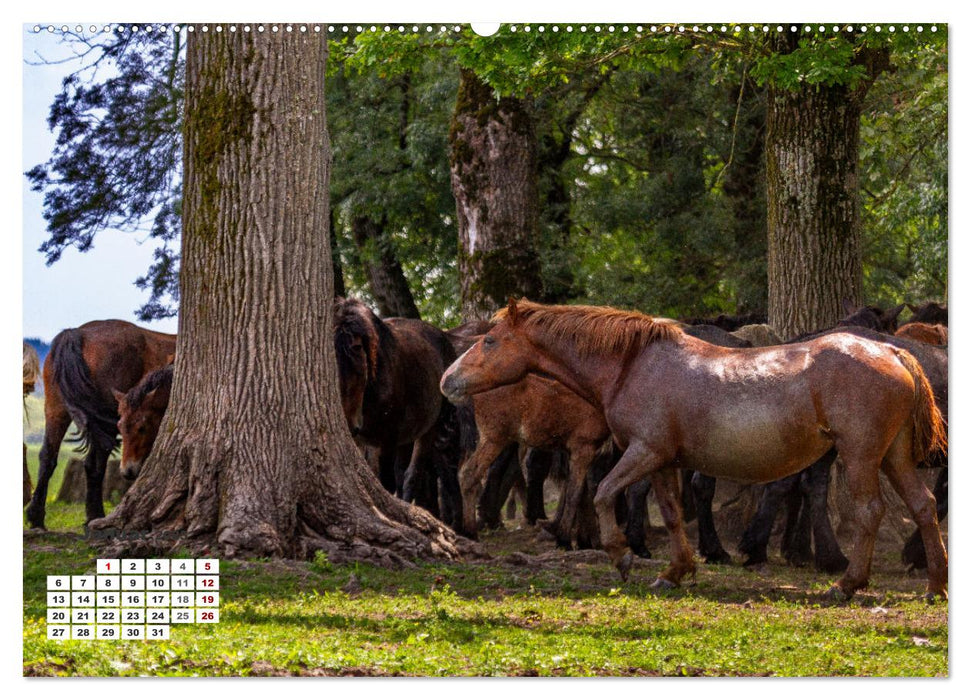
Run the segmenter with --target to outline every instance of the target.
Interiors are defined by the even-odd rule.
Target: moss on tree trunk
[[[537,172],[537,145],[528,103],[524,99],[505,97],[496,100],[491,89],[471,71],[463,70],[450,132],[452,189],[456,200],[459,236],[459,265],[462,316],[467,320],[486,318],[506,301],[510,295],[539,298],[542,290],[539,257],[536,249],[539,225],[539,202]]]

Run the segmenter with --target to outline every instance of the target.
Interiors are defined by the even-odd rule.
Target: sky
[[[84,253],[69,248],[53,266],[47,266],[38,248],[47,239],[46,224],[42,215],[43,198],[41,193],[31,191],[26,178],[22,176],[23,229],[23,335],[49,341],[61,330],[93,320],[114,318],[126,320],[165,332],[176,332],[176,318],[148,323],[137,320],[135,312],[148,298],[148,293],[135,287],[134,280],[145,273],[151,264],[155,243],[146,234],[106,230],[97,235],[92,249]],[[70,57],[70,50],[58,39],[58,34],[34,33],[32,27],[24,26],[22,172],[49,159],[54,143],[54,135],[48,128],[46,120],[51,102],[58,91],[63,77],[80,65],[75,62],[50,65],[32,65],[40,62],[40,56],[49,61]]]

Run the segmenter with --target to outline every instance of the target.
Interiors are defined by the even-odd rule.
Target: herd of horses
[[[918,529],[904,547],[904,562],[928,572],[927,596],[947,598],[947,558],[938,523],[947,513],[947,309],[933,302],[911,308],[911,319],[898,328],[897,320],[905,305],[886,311],[876,307],[851,308],[835,327],[783,341],[758,317],[672,320],[604,307],[543,305],[514,299],[490,321],[476,321],[445,331],[417,319],[381,319],[360,300],[337,298],[333,308],[334,340],[342,404],[348,427],[387,490],[426,509],[461,534],[476,538],[480,526],[494,524],[510,490],[522,493],[527,521],[544,520],[543,482],[557,467],[565,474],[558,510],[548,527],[562,547],[600,546],[626,580],[634,555],[649,556],[644,540],[647,492],[653,490],[672,544],[672,560],[654,584],[673,587],[696,570],[682,520],[686,507],[697,512],[700,554],[709,562],[731,561],[713,526],[715,479],[769,484],[739,546],[749,565],[765,561],[768,541],[780,507],[789,506],[783,553],[796,564],[814,560],[824,572],[844,572],[830,592],[845,599],[867,584],[877,529],[884,511],[878,476],[883,472],[908,509]],[[136,478],[159,430],[173,380],[176,337],[117,321],[94,321],[56,335],[43,368],[46,424],[36,488],[25,513],[31,526],[43,528],[48,485],[64,435],[73,419],[85,443],[86,520],[103,517],[102,484],[107,458],[122,440],[122,474]],[[843,556],[827,513],[830,468],[838,456],[845,468],[855,527],[850,557]],[[942,468],[932,495],[917,474],[916,467]]]

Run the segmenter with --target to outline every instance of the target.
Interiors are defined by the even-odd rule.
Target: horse
[[[27,342],[23,342],[23,392],[24,410],[26,415],[26,398],[29,393],[33,392],[36,382],[40,375],[40,366],[39,357],[35,348]],[[32,493],[32,485],[27,466],[27,448],[24,442],[23,447],[23,507],[29,503]]]
[[[912,313],[909,322],[921,322],[931,324],[940,324],[944,326],[948,326],[948,311],[946,305],[931,301],[921,305],[906,304]]]
[[[686,467],[742,482],[767,482],[801,471],[835,446],[846,464],[858,528],[849,568],[830,590],[832,597],[847,599],[868,583],[876,531],[884,510],[877,476],[882,468],[919,525],[928,558],[927,598],[947,597],[947,557],[940,533],[933,496],[918,477],[914,466],[935,449],[946,447],[946,434],[928,382],[915,358],[905,351],[848,334],[834,334],[798,344],[738,350],[715,347],[642,314],[604,307],[552,306],[513,300],[494,317],[498,325],[448,368],[441,380],[442,393],[452,401],[522,380],[527,373],[548,375],[602,410],[613,438],[625,454],[596,490],[595,503],[604,547],[624,581],[634,559],[613,517],[613,500],[622,489],[649,475],[673,546],[673,559],[653,585],[670,588],[697,570],[685,535],[677,495],[676,468]]]
[[[571,546],[578,507],[588,469],[596,454],[610,436],[606,423],[599,411],[560,383],[528,374],[522,381],[471,396],[479,438],[476,450],[460,469],[459,476],[464,507],[462,533],[473,537],[477,535],[476,507],[483,489],[483,481],[490,466],[508,446],[517,443],[533,448],[548,450],[561,448],[567,450],[570,456],[568,479],[563,492],[564,508],[552,532],[561,545]]]
[[[857,308],[847,300],[843,300],[842,305],[846,316],[837,322],[836,327],[861,327],[868,328],[889,334],[893,334],[897,329],[897,318],[906,305],[901,304],[888,310],[884,310],[878,306],[868,305]]]
[[[695,326],[708,325],[715,326],[729,332],[733,332],[746,325],[767,323],[767,315],[763,313],[749,313],[736,315],[720,314],[714,317],[700,318],[684,318],[680,320],[680,323],[686,326]]]
[[[443,521],[454,525],[461,517],[461,499],[455,465],[447,465],[435,457],[435,438],[447,431],[457,439],[457,430],[447,424],[455,421],[454,408],[444,400],[437,387],[444,370],[457,356],[444,332],[420,320],[401,318],[381,319],[358,299],[336,298],[333,305],[335,343],[342,405],[349,429],[359,441],[380,448],[379,478],[388,491],[423,507],[438,518],[439,510],[436,476],[442,483]]]
[[[45,392],[45,431],[39,459],[38,483],[25,513],[32,527],[44,528],[48,484],[57,464],[59,449],[72,420],[79,431],[85,456],[86,486],[86,522],[104,516],[102,489],[107,460],[118,444],[117,402],[111,390],[126,391],[137,384],[147,373],[171,363],[175,352],[176,336],[149,330],[121,320],[90,321],[78,328],[66,329],[55,336],[43,368]]]
[[[130,480],[137,478],[144,461],[150,453],[169,403],[174,372],[174,365],[170,364],[162,368],[149,373],[134,387],[125,393],[116,390],[112,391],[118,406],[119,420],[117,426],[122,442],[120,469],[122,476]]]
[[[844,570],[849,562],[841,550],[828,515],[828,494],[830,470],[837,457],[837,450],[831,450],[805,472],[768,485],[765,489],[756,514],[745,530],[738,549],[747,556],[745,565],[750,566],[767,561],[767,546],[778,510],[784,500],[790,503],[790,511],[783,543],[783,553],[790,562],[800,564],[815,559],[816,568],[831,573]],[[908,352],[916,359],[930,384],[935,404],[946,426],[948,414],[948,359],[946,348],[932,346],[910,338],[894,336],[864,327],[842,326],[824,331],[802,335],[788,342],[797,343],[837,333],[848,333],[872,341],[884,343]],[[943,520],[948,510],[946,453],[937,450],[919,465],[928,468],[942,468],[933,491],[936,500],[938,521]],[[912,568],[922,568],[926,565],[921,536],[918,529],[904,546],[902,560]],[[810,543],[815,542],[815,555]]]
[[[905,337],[910,338],[933,345],[939,345],[946,346],[948,343],[948,330],[947,326],[940,324],[931,324],[920,322],[908,322],[899,328],[894,334],[898,337]]]

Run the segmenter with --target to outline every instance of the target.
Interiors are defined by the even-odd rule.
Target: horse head
[[[508,307],[497,314],[493,319],[495,325],[453,363],[443,374],[440,386],[442,393],[451,403],[463,404],[472,395],[495,388],[520,381],[530,369],[529,358],[535,355],[536,349],[517,326],[519,318],[517,301],[510,299]]]
[[[122,438],[121,473],[126,479],[133,480],[138,476],[145,460],[151,452],[158,434],[161,422],[169,403],[173,371],[173,366],[169,365],[148,375],[126,394],[112,389],[113,394],[118,403],[118,412],[120,417],[118,428]]]
[[[885,311],[879,307],[870,305],[857,308],[844,299],[842,304],[844,313],[848,314],[836,324],[840,326],[855,326],[869,328],[884,333],[893,334],[897,329],[897,318],[906,305],[902,304]]]
[[[369,383],[376,380],[379,336],[377,326],[380,321],[360,300],[336,298],[334,304],[334,339],[338,370],[342,406],[351,434],[356,435],[363,426],[364,395]]]

